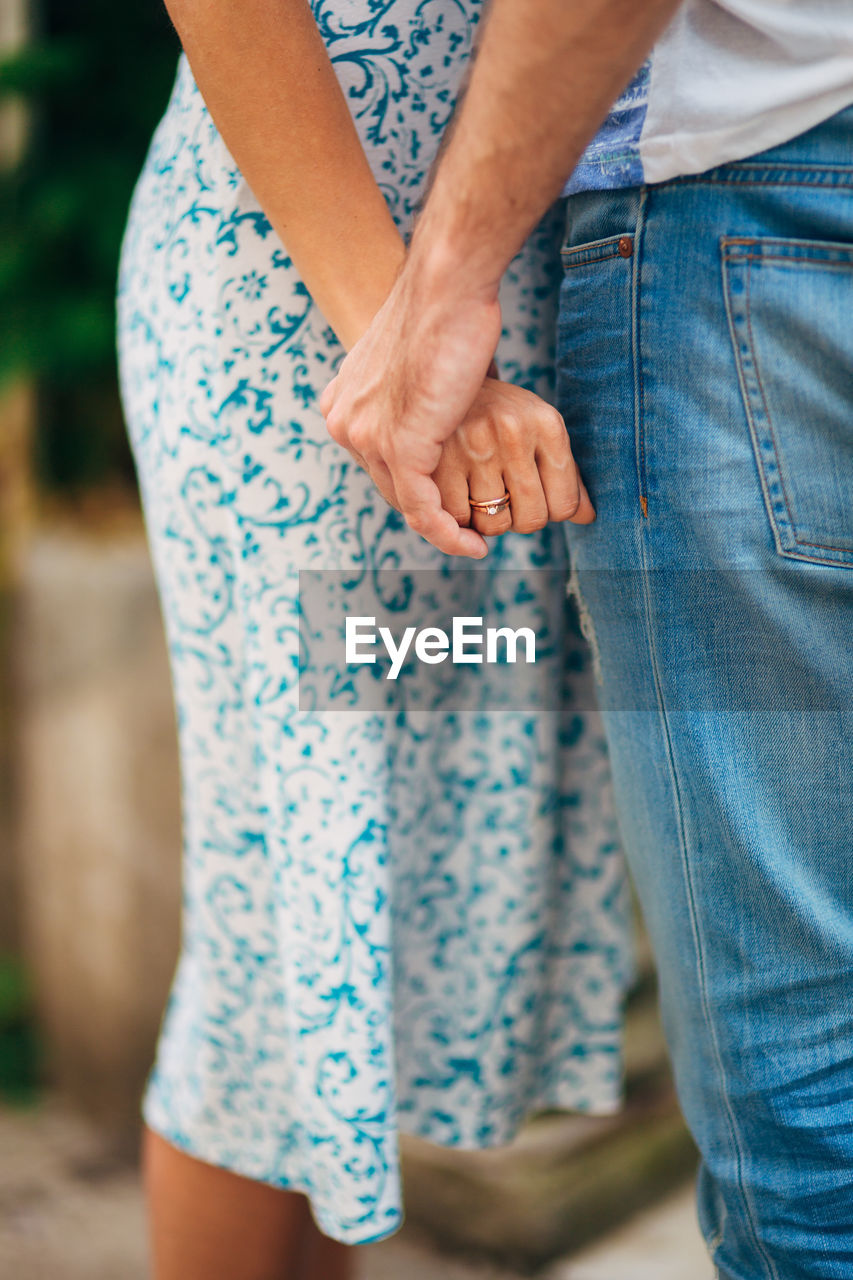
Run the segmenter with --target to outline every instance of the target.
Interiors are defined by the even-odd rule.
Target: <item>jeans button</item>
[[[618,252],[623,258],[627,258],[632,255],[634,246],[633,238],[630,236],[621,236],[618,242]]]

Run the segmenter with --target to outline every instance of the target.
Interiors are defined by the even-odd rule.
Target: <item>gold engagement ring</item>
[[[500,497],[495,499],[485,500],[474,500],[469,497],[469,504],[472,509],[490,515],[494,515],[505,509],[510,504],[510,496],[508,490]]]

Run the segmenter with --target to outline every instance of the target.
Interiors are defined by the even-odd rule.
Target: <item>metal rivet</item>
[[[621,236],[618,242],[618,252],[623,258],[627,258],[632,255],[634,246],[633,238],[629,236]]]

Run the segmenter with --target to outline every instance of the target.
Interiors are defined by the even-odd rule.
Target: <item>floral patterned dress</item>
[[[621,1005],[633,966],[626,874],[614,824],[603,735],[591,705],[590,662],[566,599],[561,531],[499,539],[471,590],[472,564],[449,561],[410,532],[328,434],[315,403],[343,353],[221,140],[182,57],[171,100],[155,136],[133,200],[119,272],[119,342],[122,388],[169,643],[180,739],[184,805],[184,904],[182,949],[143,1106],[146,1122],[182,1150],[245,1176],[307,1193],[323,1231],[357,1244],[390,1234],[403,1218],[397,1142],[401,1128],[443,1144],[481,1146],[508,1141],[529,1112],[553,1106],[607,1114],[622,1102]],[[539,709],[489,701],[513,674],[497,668],[477,706],[464,704],[466,668],[447,669],[436,705],[381,706],[366,667],[351,680],[328,678],[322,700],[300,696],[300,675],[312,661],[299,573],[334,573],[364,613],[365,591],[414,609],[424,581],[442,581],[449,611],[473,615],[521,599],[547,644],[535,668]],[[313,8],[379,184],[405,235],[470,55],[480,0],[317,0]],[[560,228],[559,207],[535,231],[504,280],[500,373],[548,397],[551,392]]]

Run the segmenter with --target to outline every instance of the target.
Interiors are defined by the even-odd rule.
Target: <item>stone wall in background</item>
[[[133,1139],[139,1100],[178,946],[180,844],[178,762],[166,652],[148,554],[139,525],[133,527],[92,536],[64,526],[34,534],[21,561],[15,632],[16,839],[24,954],[33,977],[51,1081],[113,1131],[117,1141]]]

